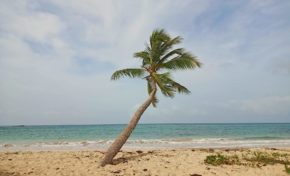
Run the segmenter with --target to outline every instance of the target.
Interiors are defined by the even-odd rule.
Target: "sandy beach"
[[[290,152],[289,148],[280,149],[268,148],[257,148],[253,149],[180,149],[148,150],[127,150],[119,152],[112,165],[108,165],[100,168],[99,163],[103,156],[103,151],[36,151],[0,152],[0,176],[18,176],[27,175],[34,176],[45,175],[50,176],[73,175],[80,176],[95,175],[99,176],[106,175],[150,175],[155,176],[164,175],[181,176],[185,175],[190,176],[224,175],[255,176],[259,175],[264,176],[284,176],[288,175],[285,171],[285,166],[282,164],[246,164],[249,162],[243,161],[239,164],[212,166],[204,162],[207,156],[212,155],[219,154],[227,156],[242,156],[257,152],[261,152],[271,154],[280,154],[289,158]]]

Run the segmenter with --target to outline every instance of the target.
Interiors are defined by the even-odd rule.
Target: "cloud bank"
[[[189,88],[193,93],[189,96],[178,95],[173,99],[164,98],[159,93],[160,101],[157,109],[150,108],[142,120],[143,123],[196,122],[289,122],[290,112],[289,108],[290,82],[289,75],[290,49],[290,25],[289,16],[290,2],[286,0],[276,1],[204,1],[137,1],[109,1],[73,0],[69,2],[59,1],[13,0],[15,1],[2,0],[0,6],[0,125],[29,124],[85,124],[126,123],[137,105],[146,98],[146,84],[141,80],[130,80],[126,79],[112,83],[109,78],[114,70],[125,67],[135,67],[141,64],[131,56],[134,52],[142,50],[152,30],[156,28],[165,28],[172,36],[179,35],[185,39],[182,46],[197,55],[204,64],[203,68],[195,71],[174,73],[174,77]]]

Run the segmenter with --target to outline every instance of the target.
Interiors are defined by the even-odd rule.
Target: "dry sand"
[[[213,166],[204,164],[204,159],[209,155],[217,153],[228,154],[234,154],[241,155],[250,150],[253,151],[281,152],[290,154],[290,149],[281,149],[277,150],[269,149],[236,149],[232,150],[218,149],[178,149],[172,150],[156,150],[142,151],[138,150],[124,151],[119,153],[114,161],[114,165],[108,165],[100,168],[99,163],[103,156],[103,152],[97,151],[60,151],[8,152],[0,152],[0,176],[9,175],[20,176],[24,175],[35,176],[40,176],[44,175],[53,176],[87,176],[94,175],[98,176],[107,175],[143,175],[160,176],[164,175],[181,176],[199,176],[216,175],[221,176],[225,175],[230,176],[260,176],[285,176],[290,175],[285,172],[285,168],[282,164],[268,165],[260,167],[255,167],[239,165],[231,165]]]

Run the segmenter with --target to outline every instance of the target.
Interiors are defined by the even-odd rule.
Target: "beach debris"
[[[116,158],[118,159],[114,160],[112,164],[115,165],[119,163],[128,163],[128,160],[126,158],[122,157],[119,157],[121,158]]]
[[[106,152],[95,150],[95,152],[103,154]]]
[[[214,149],[210,148],[209,147],[208,152],[213,153],[214,151]]]
[[[149,170],[145,168],[145,169],[142,170],[145,171],[145,172]]]
[[[143,153],[143,151],[139,150],[135,151],[139,154]]]
[[[30,171],[26,174],[32,174],[33,172],[34,171]]]
[[[117,174],[121,172],[121,170],[118,170],[110,172],[113,173]]]
[[[3,147],[8,148],[13,147],[13,145],[11,144],[4,144]]]
[[[201,176],[203,175],[197,174],[190,174],[190,176]]]
[[[83,141],[80,143],[84,146],[90,145],[89,144],[89,143],[85,141]]]

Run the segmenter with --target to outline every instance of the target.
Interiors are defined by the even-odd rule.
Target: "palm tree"
[[[151,104],[155,107],[158,101],[156,94],[157,88],[161,89],[162,94],[168,97],[173,97],[176,92],[180,93],[189,94],[190,92],[186,87],[176,82],[172,79],[169,71],[173,70],[177,70],[194,69],[198,67],[201,67],[201,63],[190,53],[185,51],[185,49],[183,48],[172,49],[174,45],[181,43],[182,38],[178,36],[172,39],[163,29],[157,29],[152,32],[150,39],[149,46],[147,43],[145,51],[136,52],[134,55],[135,58],[141,59],[142,63],[141,68],[130,68],[119,70],[113,73],[111,77],[112,80],[116,80],[125,76],[133,78],[141,78],[146,79],[149,97],[137,110],[133,116],[131,120],[127,126],[120,135],[108,149],[102,162],[101,161],[101,166],[105,166],[107,164],[111,164],[113,159],[127,140],[136,126],[140,118],[144,112]]]

